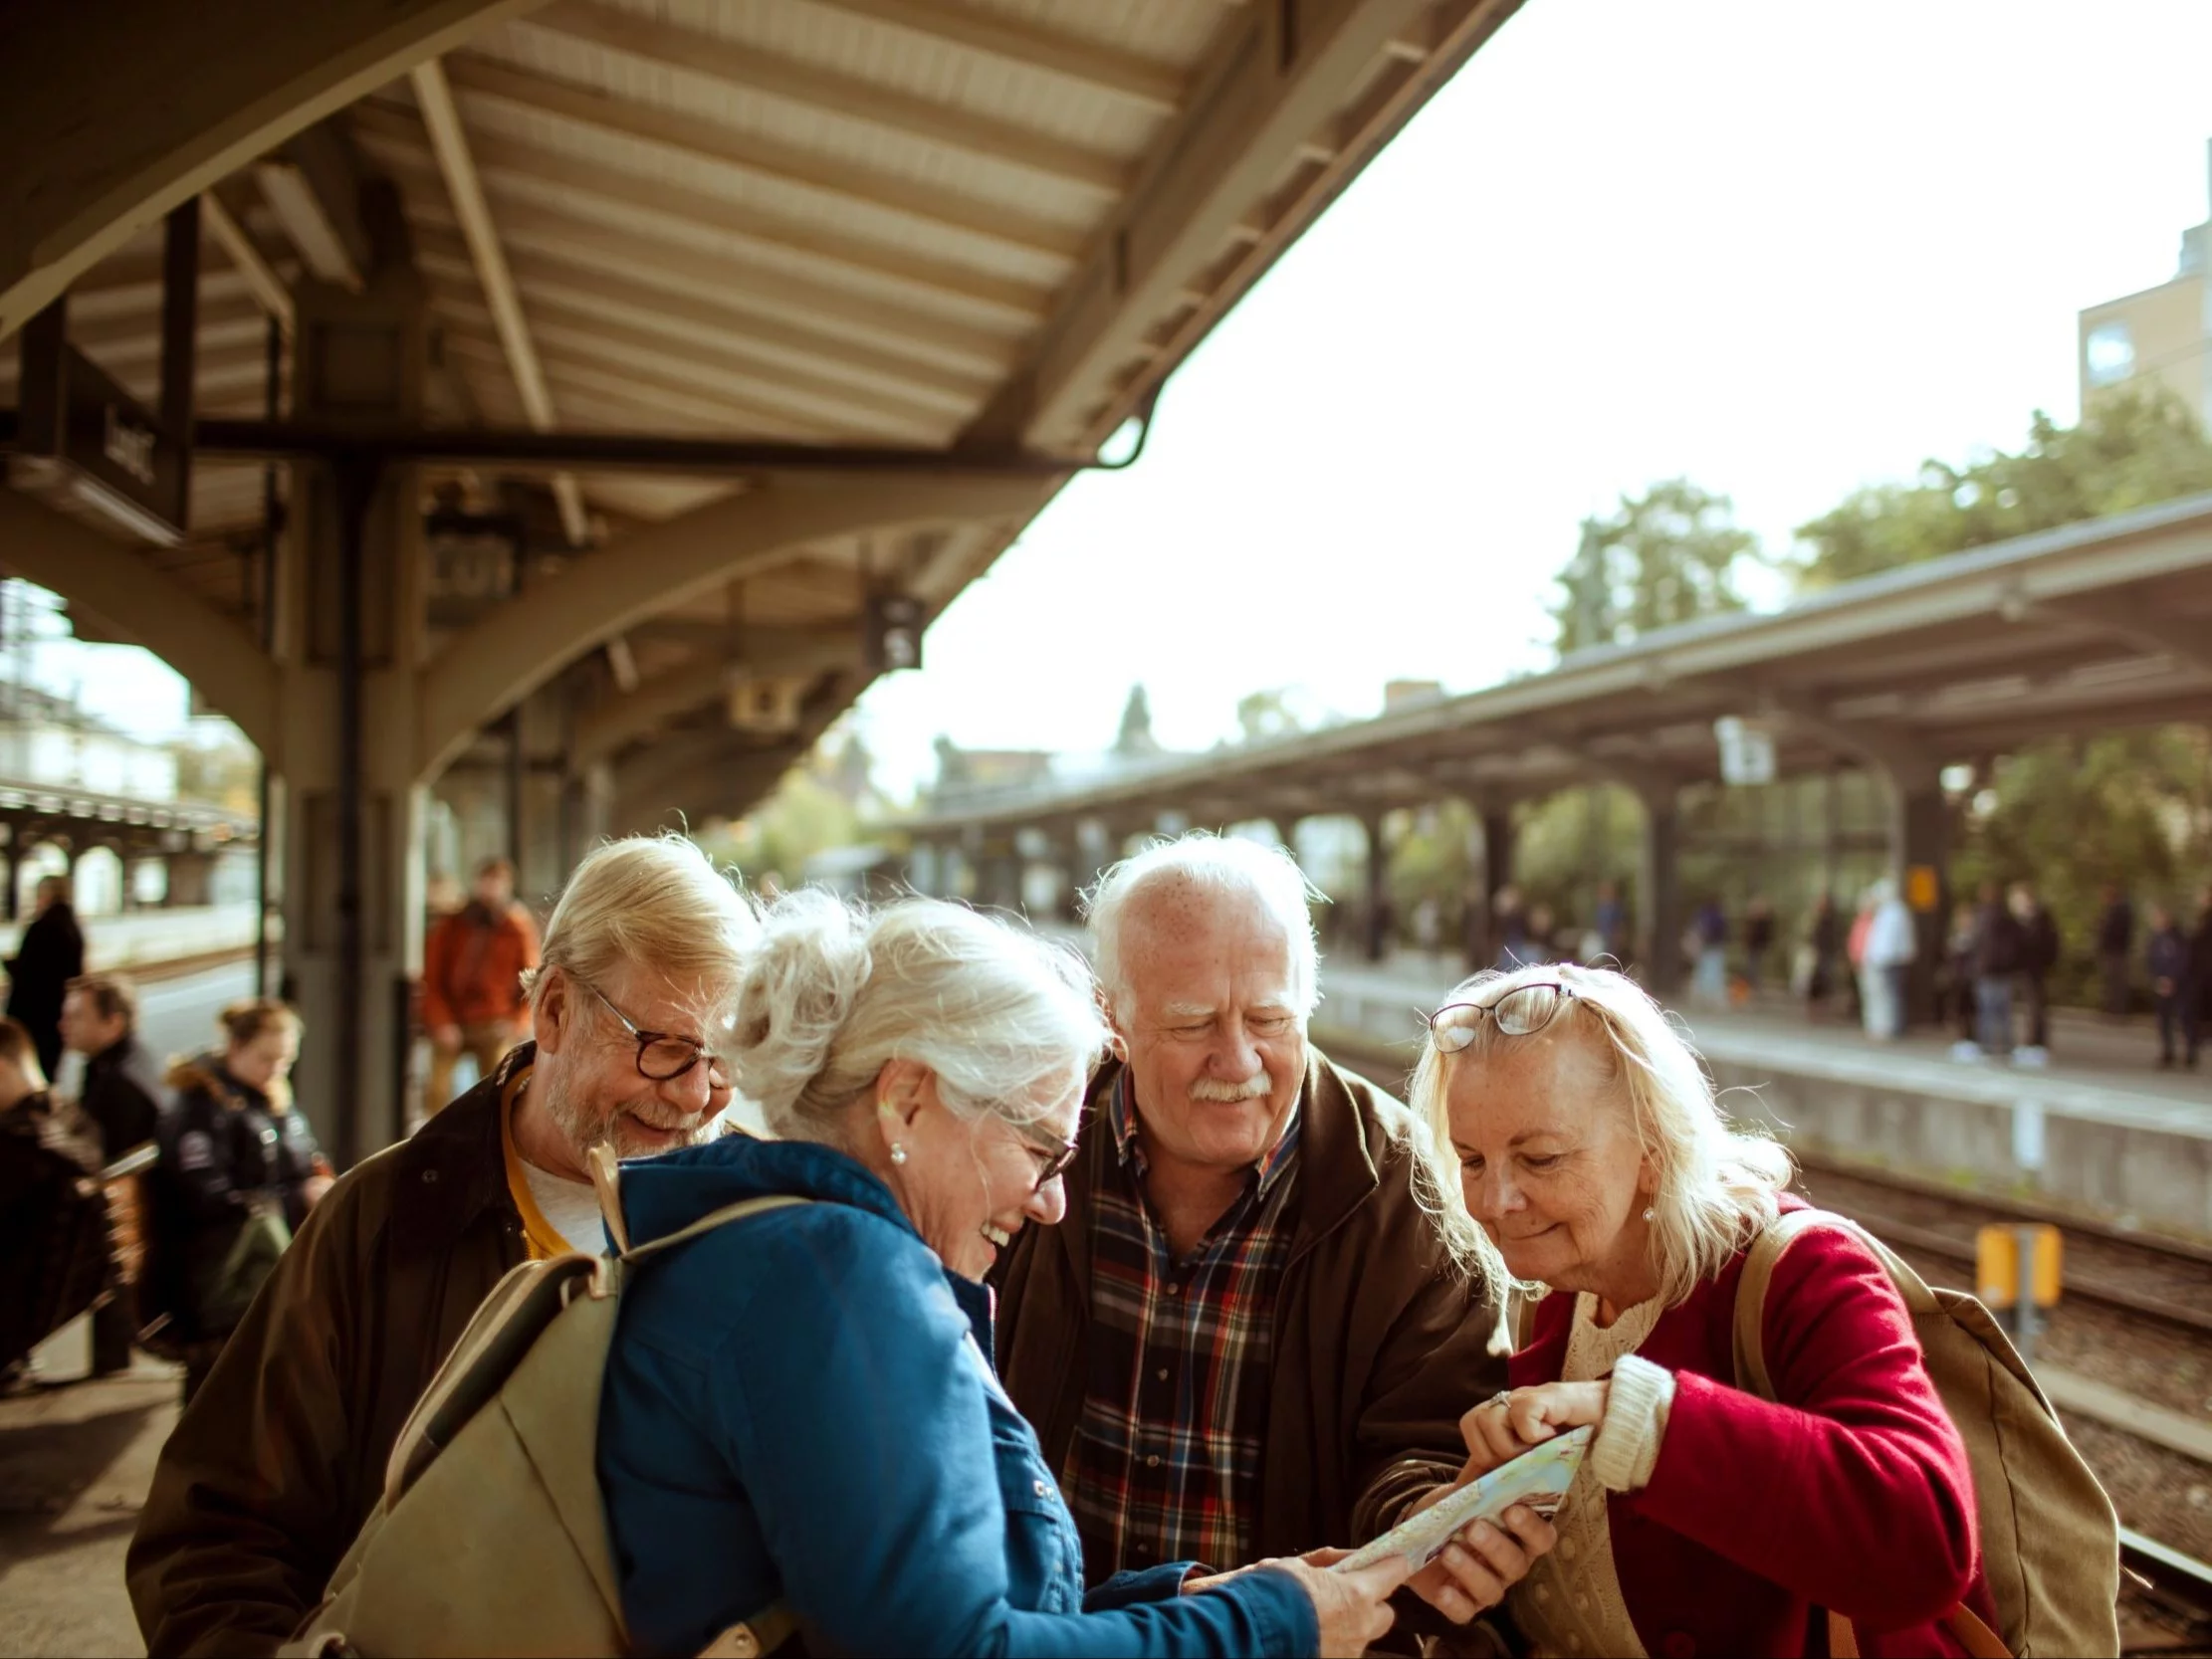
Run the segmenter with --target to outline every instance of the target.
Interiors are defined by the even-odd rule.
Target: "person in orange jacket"
[[[527,1011],[521,976],[540,964],[539,933],[527,909],[514,900],[514,868],[505,858],[494,858],[478,868],[469,904],[436,924],[424,944],[423,1012],[434,1047],[425,1109],[434,1113],[452,1099],[455,1062],[464,1051],[474,1057],[480,1077],[489,1077],[502,1058],[526,1036]]]

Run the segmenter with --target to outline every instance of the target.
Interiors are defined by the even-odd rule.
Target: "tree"
[[[1915,483],[1873,485],[1856,492],[1837,509],[1799,528],[1798,584],[1812,590],[2044,529],[2144,507],[2212,488],[2212,446],[2190,410],[2175,394],[2157,382],[2138,382],[2093,400],[2080,425],[2061,428],[2040,410],[2033,415],[2027,446],[2016,454],[1997,452],[1961,468],[1933,459],[1923,463]]]
[[[1654,484],[1641,498],[1622,497],[1619,510],[1610,518],[1584,519],[1580,546],[1560,577],[1563,595],[1554,612],[1560,654],[1621,642],[1671,625],[1747,608],[1735,581],[1742,565],[1765,561],[1756,537],[1733,522],[1731,499],[1711,494],[1682,478]]]
[[[1291,706],[1288,693],[1283,688],[1253,692],[1238,701],[1236,714],[1242,740],[1247,743],[1270,741],[1295,734],[1304,728],[1304,724]]]

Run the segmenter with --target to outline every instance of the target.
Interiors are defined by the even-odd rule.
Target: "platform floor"
[[[1964,1063],[1950,1059],[1951,1032],[1918,1029],[1896,1042],[1877,1043],[1839,1014],[1813,1021],[1796,1001],[1777,993],[1745,1008],[1717,1011],[1678,1001],[1674,1006],[1701,1047],[1741,1065],[1764,1060],[1780,1069],[1822,1072],[1878,1064],[1889,1079],[1925,1093],[1972,1099],[2037,1099],[2048,1111],[2115,1119],[2212,1138],[2212,1050],[2205,1054],[2200,1071],[2157,1070],[2155,1034],[2138,1021],[2106,1025],[2094,1016],[2066,1013],[2054,1019],[2050,1063],[2044,1068],[2018,1067],[2005,1060]],[[1456,958],[1408,951],[1376,964],[1330,957],[1322,966],[1323,993],[1377,1007],[1399,1004],[1405,1009],[1404,1038],[1411,1045],[1421,1034],[1414,1008],[1435,1006],[1464,974]],[[1332,1025],[1326,999],[1314,1022],[1325,1033]]]
[[[123,1559],[158,1453],[177,1415],[180,1386],[178,1370],[140,1354],[135,1369],[114,1377],[0,1398],[0,1653],[12,1655],[141,1655],[145,1652],[123,1585]]]

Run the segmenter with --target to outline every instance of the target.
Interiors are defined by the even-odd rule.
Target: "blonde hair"
[[[752,901],[696,844],[677,834],[634,836],[604,842],[584,857],[569,879],[547,927],[539,968],[524,971],[521,984],[534,1005],[543,994],[550,970],[557,969],[595,984],[630,964],[647,966],[679,981],[695,980],[728,994],[744,971],[746,954],[759,934],[760,923]]]
[[[1580,1033],[1587,1049],[1603,1062],[1632,1118],[1639,1144],[1656,1175],[1652,1197],[1651,1251],[1665,1306],[1680,1306],[1700,1284],[1714,1277],[1778,1211],[1778,1193],[1793,1179],[1794,1163],[1787,1150],[1755,1130],[1738,1127],[1720,1108],[1703,1062],[1680,1029],[1640,985],[1612,970],[1557,964],[1478,972],[1456,986],[1445,1001],[1490,1005],[1524,984],[1554,982],[1572,990],[1548,1028]],[[1448,1145],[1447,1069],[1450,1064],[1481,1064],[1506,1045],[1523,1040],[1500,1032],[1494,1019],[1476,1019],[1468,1047],[1450,1054],[1439,1052],[1430,1036],[1408,1089],[1412,1107],[1440,1142]],[[1464,1193],[1454,1183],[1447,1202],[1464,1213]]]
[[[1015,927],[939,900],[907,899],[872,910],[804,889],[779,897],[767,909],[763,933],[742,986],[731,1054],[743,1087],[777,1135],[838,1144],[848,1132],[848,1110],[868,1093],[886,1062],[905,1059],[928,1067],[948,1108],[971,1121],[993,1113],[1018,1126],[1036,1120],[1048,1104],[1039,1093],[1076,1067],[1095,1065],[1106,1040],[1088,971],[1074,953]]]

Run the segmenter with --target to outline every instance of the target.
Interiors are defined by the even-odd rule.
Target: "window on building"
[[[2135,369],[2135,353],[2130,329],[2124,321],[2110,320],[2099,324],[2090,330],[2085,343],[2085,353],[2088,378],[2092,385],[2105,386],[2127,378]]]

